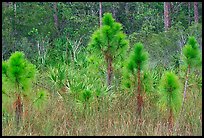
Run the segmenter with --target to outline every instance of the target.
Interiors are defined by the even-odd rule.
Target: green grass
[[[77,74],[72,73],[76,70],[70,66],[72,74],[69,73],[65,76],[72,82],[72,90],[68,89],[66,93],[61,93],[64,98],[61,98],[57,95],[53,95],[54,89],[47,89],[49,94],[46,105],[43,110],[38,110],[31,105],[31,102],[27,102],[26,106],[30,108],[28,114],[24,120],[19,131],[15,131],[15,122],[13,118],[14,112],[11,108],[9,113],[11,117],[7,119],[2,120],[2,132],[4,136],[9,135],[14,135],[21,136],[19,135],[53,136],[51,135],[58,136],[77,135],[88,136],[86,135],[95,136],[101,135],[105,136],[136,135],[147,136],[152,135],[156,136],[181,135],[202,135],[202,86],[198,85],[195,77],[190,78],[185,105],[185,109],[181,116],[177,116],[174,121],[174,130],[173,134],[169,134],[168,125],[166,121],[168,120],[168,115],[165,111],[161,111],[157,105],[158,97],[156,87],[152,93],[153,94],[144,94],[144,107],[142,111],[142,122],[140,126],[136,112],[137,103],[135,94],[130,95],[129,91],[120,89],[120,88],[111,90],[112,95],[106,94],[107,95],[96,98],[95,95],[88,103],[85,109],[85,103],[81,102],[78,96],[84,90],[89,88],[76,84],[84,83],[89,86],[94,95],[97,86],[103,93],[104,89],[100,86],[99,86],[97,81],[94,82],[91,78],[91,74],[87,74],[86,79],[80,76],[85,73],[83,69],[79,69]],[[49,88],[53,85],[48,78],[48,73],[41,72],[37,78],[39,85],[33,85],[32,93],[35,93],[42,89]],[[184,82],[184,78],[182,75],[180,79],[183,84]],[[175,131],[175,125],[177,125],[177,129]],[[74,81],[77,77],[79,79]],[[88,80],[91,82],[89,85]]]

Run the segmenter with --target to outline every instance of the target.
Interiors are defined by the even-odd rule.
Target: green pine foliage
[[[81,97],[82,102],[87,102],[91,99],[92,95],[92,92],[90,90],[86,90],[82,92]]]
[[[144,50],[144,47],[142,43],[136,43],[134,49],[134,50],[131,56],[130,55],[130,60],[127,66],[129,70],[129,71],[133,72],[138,69],[138,66],[141,70],[142,69],[147,61],[148,57],[148,53]]]
[[[136,43],[134,47],[134,49],[130,56],[128,61],[125,64],[126,68],[124,68],[124,84],[127,88],[131,88],[132,86],[134,89],[134,85],[136,82],[136,77],[135,79],[137,69],[138,69],[139,66],[141,71],[147,63],[148,59],[148,54],[147,50],[146,52],[142,43]],[[150,79],[150,78],[151,77],[146,75],[148,74],[144,73],[145,76],[141,77],[145,80]]]
[[[181,84],[178,78],[175,73],[166,71],[168,72],[165,72],[160,81],[159,86],[159,94],[161,98],[160,99],[159,104],[160,108],[164,111],[167,109],[172,109],[174,114],[178,113],[178,111],[180,111],[182,101],[182,97]]]
[[[107,55],[112,57],[114,61],[115,60],[119,60],[118,61],[122,59],[126,49],[129,43],[127,39],[125,34],[122,32],[122,28],[123,29],[121,24],[115,21],[115,19],[113,18],[111,13],[105,13],[103,19],[103,23],[102,27],[95,31],[91,37],[91,39],[89,43],[88,50],[92,54],[97,54],[99,58],[100,57]],[[122,62],[117,62],[117,64],[118,64]]]
[[[2,80],[7,80],[7,83],[11,83],[16,88],[17,86],[21,89],[25,91],[26,90],[28,90],[31,86],[32,81],[35,79],[36,70],[35,65],[31,64],[30,62],[25,59],[25,55],[21,52],[16,51],[18,52],[13,53],[9,59],[8,61],[3,61],[2,64],[2,74],[4,79]]]
[[[201,52],[200,52],[198,43],[197,42],[195,38],[196,37],[189,37],[188,41],[184,48],[183,49],[184,59],[187,64],[191,66],[197,66],[202,64]]]

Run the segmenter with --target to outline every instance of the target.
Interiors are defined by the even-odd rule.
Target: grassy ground
[[[54,96],[50,94],[45,107],[40,110],[34,109],[29,101],[25,104],[28,111],[24,118],[23,122],[19,131],[16,131],[15,122],[12,116],[6,121],[2,119],[2,131],[3,135],[44,135],[49,136],[53,135],[55,136],[60,135],[64,136],[71,135],[93,136],[104,135],[102,136],[138,135],[146,136],[153,135],[159,136],[178,135],[202,135],[202,88],[194,81],[190,81],[187,93],[187,97],[184,108],[185,110],[179,115],[174,118],[174,129],[173,133],[170,133],[168,127],[168,111],[161,111],[156,104],[159,98],[153,94],[144,96],[144,107],[142,111],[142,121],[140,124],[136,109],[136,100],[135,95],[129,96],[124,92],[115,92],[114,97],[110,99],[108,95],[104,97],[94,99],[86,105],[74,102],[74,96],[68,93],[64,93],[64,98],[59,98],[59,95]],[[39,86],[33,88],[32,92],[35,93],[40,88]],[[47,81],[40,79],[38,80],[46,85]],[[12,107],[10,112],[13,112]]]

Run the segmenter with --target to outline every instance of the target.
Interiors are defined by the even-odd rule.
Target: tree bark
[[[173,128],[173,112],[171,108],[170,110],[170,114],[168,119],[169,127],[169,132],[172,136]]]
[[[138,108],[137,109],[139,117],[139,121],[141,124],[141,113],[142,109],[143,101],[141,94],[141,84],[140,80],[141,82],[140,75],[140,65],[138,68],[137,74],[138,80],[137,93],[138,91],[137,102]]]
[[[164,2],[164,17],[165,31],[167,31],[170,27],[170,18],[169,14],[170,8],[170,2]]]
[[[54,2],[53,4],[54,12],[54,16],[53,14],[54,18],[55,28],[57,29],[57,33],[59,33],[58,22],[57,9],[57,2]]]
[[[99,2],[99,25],[101,28],[102,24],[102,2]]]
[[[198,2],[194,2],[194,19],[195,23],[198,23]]]
[[[15,119],[16,123],[17,129],[18,131],[20,127],[20,123],[22,119],[23,107],[23,105],[21,101],[21,97],[20,94],[17,94],[17,99],[14,103],[15,113],[15,117],[16,121]]]

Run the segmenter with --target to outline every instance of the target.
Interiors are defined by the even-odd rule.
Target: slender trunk
[[[184,90],[184,94],[183,103],[186,97],[187,86],[188,80],[188,76],[190,72],[190,65],[188,65],[187,73],[186,74],[186,78]]]
[[[17,130],[19,130],[21,120],[22,120],[23,106],[22,102],[21,101],[21,97],[19,93],[17,96],[17,99],[14,104],[15,106],[15,113],[16,117],[15,115],[16,121]]]
[[[194,2],[194,17],[195,23],[198,23],[198,2]]]
[[[13,29],[12,36],[14,40],[13,46],[14,44],[14,49],[16,49],[16,39],[15,39],[17,35],[16,32],[16,2],[13,2],[13,12],[12,25]]]
[[[40,45],[39,41],[37,41],[38,54],[39,59],[41,60],[41,56]]]
[[[170,2],[164,2],[164,17],[165,31],[167,31],[170,27],[170,19],[169,12],[170,6]]]
[[[57,30],[57,35],[59,33],[58,22],[57,9],[57,2],[52,3],[55,5],[53,5],[54,9],[54,16],[53,14],[54,18],[55,27]]]
[[[172,134],[173,130],[173,112],[171,108],[170,111],[170,115],[168,119],[169,127],[169,133]]]
[[[100,24],[99,24],[101,28],[102,24],[102,2],[99,2],[99,20]]]
[[[191,6],[190,3],[192,2],[188,2],[188,17],[189,27],[191,23],[190,8]]]
[[[138,79],[138,83],[137,90],[138,94],[137,99],[138,108],[137,109],[139,115],[140,123],[141,121],[141,115],[143,100],[141,94],[141,86],[140,82],[141,84],[140,80],[141,82],[140,77],[140,67],[139,65],[137,73]]]
[[[184,92],[182,106],[180,112],[179,118],[177,122],[176,124],[175,131],[176,131],[179,125],[180,120],[179,119],[181,119],[182,113],[184,109],[184,107],[186,96],[187,87],[188,81],[188,76],[190,73],[190,65],[188,65],[188,68],[186,74],[186,79],[184,88]]]

